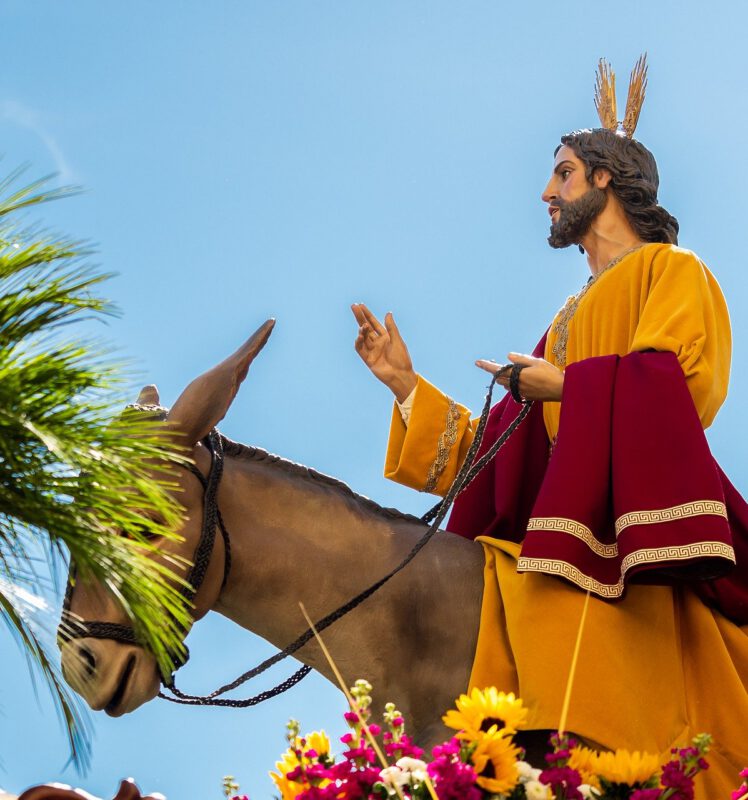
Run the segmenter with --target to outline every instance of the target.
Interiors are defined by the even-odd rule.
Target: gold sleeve
[[[384,474],[386,478],[424,492],[443,495],[447,492],[465,458],[468,449],[473,439],[475,424],[468,409],[452,400],[419,375],[408,425],[404,424],[398,408],[394,404],[387,448]]]
[[[725,300],[717,281],[695,254],[680,248],[669,248],[656,256],[651,265],[650,283],[634,334],[631,351],[657,350],[674,352],[683,370],[686,381],[702,423],[705,428],[711,424],[727,393],[731,355],[731,333],[729,316]]]

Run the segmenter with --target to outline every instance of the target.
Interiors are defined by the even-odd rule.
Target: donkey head
[[[140,645],[116,632],[130,630],[130,620],[114,596],[98,583],[78,579],[73,584],[66,602],[66,617],[79,623],[79,635],[61,644],[62,669],[66,680],[94,710],[105,710],[111,717],[129,713],[158,694],[161,676],[154,656]],[[190,450],[197,472],[205,479],[215,458],[203,442],[228,411],[253,360],[268,340],[274,326],[274,320],[268,320],[232,355],[191,382],[180,395],[168,415],[165,433],[180,447]],[[203,522],[204,482],[187,469],[180,469],[175,477],[174,497],[184,510],[181,540],[165,539],[156,542],[156,558],[167,560],[171,569],[193,586],[183,591],[192,604],[192,621],[202,618],[218,600],[225,578],[226,553],[221,536],[215,536],[215,526],[206,534]],[[145,386],[139,395],[137,405],[159,406],[159,396],[155,386]]]

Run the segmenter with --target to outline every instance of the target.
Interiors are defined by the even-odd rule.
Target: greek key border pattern
[[[710,541],[703,541],[686,545],[652,548],[646,548],[634,551],[622,559],[621,568],[623,574],[636,565],[658,561],[667,561],[686,560],[698,558],[719,557],[735,562],[735,556],[734,549],[729,545],[722,542]]]
[[[429,470],[424,488],[424,492],[433,492],[448,462],[451,450],[456,441],[458,428],[457,424],[460,414],[453,399],[448,398],[449,404],[446,417],[446,426],[437,443],[437,455]]]
[[[573,536],[581,540],[594,552],[602,558],[614,558],[618,556],[618,548],[616,544],[605,544],[600,542],[589,528],[577,521],[565,518],[551,517],[535,517],[530,519],[527,528],[528,532],[540,530],[565,533]]]
[[[601,597],[613,599],[622,597],[624,587],[624,578],[629,569],[637,565],[655,562],[663,560],[676,561],[708,557],[721,557],[736,562],[733,548],[721,542],[698,542],[690,545],[656,548],[648,548],[635,551],[624,558],[621,565],[621,578],[614,584],[605,584],[585,574],[576,566],[560,559],[520,557],[517,563],[518,571],[540,572],[566,578],[580,587],[590,591]]]
[[[518,571],[524,571],[539,572],[558,576],[566,578],[580,587],[590,591],[601,597],[612,599],[622,597],[624,585],[622,576],[616,584],[609,585],[598,581],[586,575],[575,566],[563,560],[539,558],[519,557],[517,564]]]
[[[724,503],[712,500],[700,500],[662,509],[630,512],[619,517],[615,523],[616,536],[619,536],[626,528],[637,525],[652,524],[669,522],[704,515],[713,515],[727,518],[727,511]]]

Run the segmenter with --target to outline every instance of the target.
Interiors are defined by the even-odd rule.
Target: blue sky
[[[408,2],[131,2],[124,4],[6,0],[0,7],[4,57],[0,78],[0,114],[4,171],[28,161],[30,178],[56,171],[59,182],[85,186],[84,195],[43,209],[46,224],[96,243],[98,264],[118,274],[105,289],[124,314],[101,332],[171,404],[185,383],[228,353],[267,316],[278,317],[277,328],[223,425],[223,432],[335,475],[381,502],[420,514],[432,500],[383,481],[381,470],[391,404],[386,390],[372,379],[354,354],[350,302],[365,301],[378,313],[393,310],[418,370],[473,409],[479,407],[486,383],[472,361],[532,348],[559,306],[587,278],[586,263],[576,251],[551,252],[546,243],[548,218],[540,198],[561,133],[597,123],[591,97],[597,58],[606,55],[618,72],[621,104],[629,70],[641,51],[649,51],[650,87],[637,135],[656,155],[661,175],[661,203],[681,220],[681,244],[696,251],[715,272],[728,298],[734,326],[734,367],[729,398],[709,435],[715,455],[739,488],[748,492],[741,423],[748,392],[748,285],[745,280],[745,196],[748,174],[744,39],[748,13],[740,2],[525,3],[419,0]],[[110,798],[120,778],[132,774],[144,788],[178,800],[219,798],[221,777],[231,772],[254,799],[272,796],[266,774],[284,747],[284,722],[293,715],[305,728],[342,733],[343,696],[315,675],[284,696],[252,711],[182,709],[157,700],[123,720],[94,715],[94,767],[84,778],[67,768],[65,742],[42,689],[36,701],[24,661],[6,633],[0,630],[0,786],[18,792],[29,784],[61,779]],[[193,659],[180,677],[185,690],[205,691],[241,672],[271,651],[265,643],[213,614],[189,636]]]

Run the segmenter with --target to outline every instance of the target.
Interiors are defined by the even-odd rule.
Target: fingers
[[[475,361],[475,365],[491,374],[495,373],[502,369],[502,365],[492,360],[480,359]]]
[[[387,312],[384,319],[385,326],[386,330],[389,335],[391,340],[404,344],[403,340],[393,316],[392,312]]]
[[[384,335],[386,330],[373,313],[369,310],[364,303],[355,304],[361,317],[359,317],[357,313],[357,319],[359,320],[359,324],[367,323],[377,335]]]
[[[492,374],[497,374],[501,377],[507,376],[513,365],[511,364],[502,365],[492,360],[480,359],[475,361],[475,365]]]
[[[359,328],[359,332],[355,340],[354,345],[355,350],[360,354],[362,354],[365,348],[365,334],[363,328]]]
[[[351,309],[357,322],[361,326],[366,323],[366,318],[361,309],[361,304],[355,303],[351,305]]]
[[[542,360],[535,357],[523,354],[511,352],[507,356],[510,362],[527,366],[531,366]]]
[[[475,362],[478,367],[495,376],[496,382],[507,389],[509,385],[509,374],[513,365],[512,364],[502,365],[492,360],[480,359]]]

